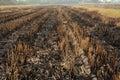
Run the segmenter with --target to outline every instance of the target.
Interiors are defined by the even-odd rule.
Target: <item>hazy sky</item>
[[[117,1],[120,1],[120,0],[98,0],[103,2],[108,1],[108,2],[111,2],[112,1],[112,2],[117,2]],[[33,1],[50,1],[50,0],[33,0]],[[17,1],[31,1],[31,0],[17,0]],[[69,1],[69,0],[62,0],[62,1]],[[86,0],[79,0],[79,1],[86,1]],[[51,0],[51,1],[56,1],[56,0]],[[76,0],[72,0],[72,1],[76,1]],[[58,0],[57,1],[58,1]],[[61,1],[61,0],[60,0]]]
[[[70,4],[75,3],[79,3],[83,2],[81,3],[85,2],[89,3],[90,2],[115,2],[120,3],[120,0],[0,0],[1,1],[8,1],[17,2],[15,1],[19,2],[28,3],[35,3],[35,4],[39,3],[37,4],[42,3],[54,3],[52,4],[56,3],[54,4],[58,3],[57,4],[61,3],[59,4],[66,3],[72,3]]]

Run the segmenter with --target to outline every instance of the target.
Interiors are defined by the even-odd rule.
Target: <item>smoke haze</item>
[[[86,3],[120,3],[120,0],[0,0],[0,2],[9,2],[20,3],[33,4],[73,4]]]

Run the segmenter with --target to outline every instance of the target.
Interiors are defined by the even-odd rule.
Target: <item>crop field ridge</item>
[[[96,11],[89,11],[83,8],[75,8],[71,6],[40,6],[32,7],[29,6],[25,7],[20,7],[0,9],[0,23],[0,76],[0,80],[119,80],[120,78],[120,26],[117,24],[119,19],[108,17],[102,15]]]

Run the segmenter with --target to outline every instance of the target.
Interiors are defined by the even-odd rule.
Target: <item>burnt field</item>
[[[75,8],[68,6],[31,6],[25,7],[18,7],[0,8],[0,80],[119,80],[120,78],[120,26],[116,24],[120,22],[120,18],[115,18],[107,17],[103,16],[96,11],[88,11],[87,9],[79,8]]]

